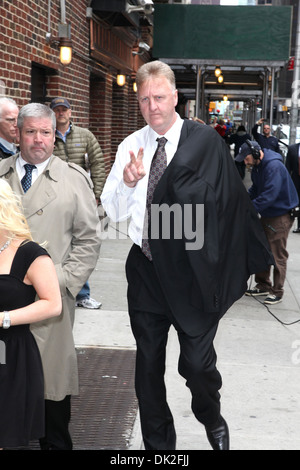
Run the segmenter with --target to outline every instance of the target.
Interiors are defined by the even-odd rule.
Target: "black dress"
[[[0,447],[14,447],[27,446],[30,440],[39,438],[44,436],[44,399],[43,370],[39,351],[35,340],[30,330],[30,325],[11,326],[7,329],[0,328]],[[35,289],[31,286],[24,283],[23,280],[31,263],[39,256],[48,254],[43,248],[33,242],[29,241],[20,245],[13,260],[10,274],[0,274],[0,311],[18,309],[34,302],[36,295]]]

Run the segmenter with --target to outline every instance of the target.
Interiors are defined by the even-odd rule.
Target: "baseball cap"
[[[63,106],[69,109],[71,107],[67,99],[60,97],[56,97],[58,98],[55,98],[51,101],[50,108],[53,109],[58,106]]]
[[[235,161],[240,162],[244,161],[245,158],[252,153],[251,150],[251,148],[249,144],[245,142],[240,148],[239,151],[238,155],[235,157]],[[252,147],[256,148],[259,150],[261,150],[261,148],[257,142],[255,141],[249,141]]]

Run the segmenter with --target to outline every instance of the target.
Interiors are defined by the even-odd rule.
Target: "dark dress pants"
[[[128,295],[129,311],[132,329],[137,345],[136,370],[135,383],[140,413],[141,425],[145,449],[150,450],[171,450],[176,448],[176,436],[172,414],[167,402],[164,377],[165,371],[166,349],[168,334],[171,324],[176,328],[180,345],[180,354],[178,368],[180,374],[185,378],[192,395],[192,409],[196,418],[206,427],[213,427],[220,417],[220,399],[219,390],[222,384],[221,376],[216,368],[216,354],[213,346],[213,342],[217,329],[217,325],[200,335],[192,337],[188,335],[179,327],[168,306],[162,291],[152,263],[143,255],[139,247],[134,245],[129,254],[126,265],[126,270],[128,282]]]
[[[71,417],[71,396],[67,395],[62,401],[45,400],[45,437],[40,440],[40,444],[41,450],[72,450],[73,446],[71,437],[69,431],[69,425]]]

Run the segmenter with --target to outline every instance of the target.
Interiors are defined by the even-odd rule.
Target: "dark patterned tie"
[[[146,206],[145,220],[144,233],[144,237],[142,241],[142,251],[149,260],[152,260],[152,257],[149,244],[148,237],[148,221],[150,220],[151,210],[151,206],[153,198],[154,191],[159,181],[167,166],[167,158],[165,150],[165,146],[167,141],[168,140],[164,137],[157,139],[158,143],[157,149],[153,157],[150,169],[148,185],[147,193]]]
[[[24,167],[26,172],[24,176],[21,181],[22,186],[24,191],[24,193],[26,193],[30,187],[32,182],[32,172],[36,167],[35,165],[27,164],[25,164]]]

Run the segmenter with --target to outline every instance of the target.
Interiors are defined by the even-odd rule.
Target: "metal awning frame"
[[[239,67],[243,68],[250,67],[256,69],[263,68],[261,69],[276,67],[282,67],[286,65],[286,61],[256,61],[246,60],[248,61],[240,60],[231,60],[209,59],[180,59],[164,58],[160,58],[160,60],[170,65],[177,65],[175,64],[184,65],[209,66],[213,66],[220,65],[218,66]]]
[[[196,116],[205,119],[204,111],[205,109],[205,97],[208,96],[213,100],[214,98],[219,99],[220,93],[228,95],[229,99],[233,97],[235,101],[249,101],[261,97],[262,99],[262,117],[266,117],[269,95],[269,77],[271,81],[270,100],[269,108],[270,110],[270,126],[272,126],[273,121],[274,87],[275,75],[278,70],[286,65],[286,61],[253,61],[249,60],[245,61],[242,60],[186,59],[159,58],[164,62],[176,68],[176,65],[187,66],[192,66],[196,67],[195,82],[195,89],[187,89],[179,88],[179,91],[184,93],[188,98],[192,99],[193,90],[196,98]],[[225,67],[231,70],[237,70],[241,73],[241,77],[244,73],[251,72],[263,75],[263,83],[260,89],[247,90],[233,89],[224,87],[206,90],[205,87],[205,80],[203,80],[203,75],[208,69],[212,70],[216,65],[223,67],[225,72]],[[255,113],[255,109],[252,111]]]

